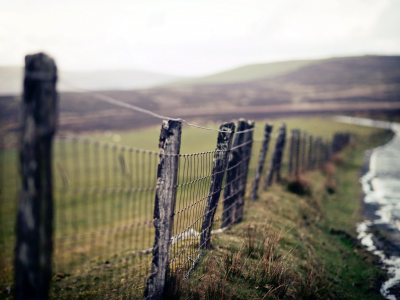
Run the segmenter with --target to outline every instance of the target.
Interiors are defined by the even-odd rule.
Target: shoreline
[[[386,271],[389,278],[383,282],[380,291],[383,297],[392,300],[400,299],[400,221],[395,213],[400,203],[396,188],[396,184],[399,179],[396,175],[400,171],[396,169],[396,164],[392,157],[393,151],[397,149],[396,145],[400,139],[400,124],[382,121],[376,121],[368,119],[357,118],[339,117],[339,120],[349,123],[372,127],[390,129],[394,134],[393,138],[379,146],[365,152],[364,159],[364,167],[360,177],[363,193],[362,200],[363,210],[362,214],[365,220],[357,224],[358,240],[372,253],[380,259],[382,269]],[[385,164],[390,168],[385,170]]]

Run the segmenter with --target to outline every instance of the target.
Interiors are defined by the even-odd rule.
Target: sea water
[[[389,278],[381,287],[381,294],[387,299],[396,299],[396,295],[392,294],[389,289],[400,286],[400,256],[390,254],[381,250],[374,243],[373,235],[370,231],[371,226],[379,226],[385,228],[391,232],[391,241],[394,246],[400,248],[400,239],[395,237],[400,237],[400,123],[392,123],[361,118],[356,118],[340,116],[336,118],[337,121],[365,126],[392,129],[395,135],[391,141],[384,145],[371,150],[369,162],[368,171],[360,178],[364,195],[364,203],[371,204],[376,208],[374,217],[369,220],[365,220],[357,225],[358,238],[367,249],[379,257],[387,269]]]

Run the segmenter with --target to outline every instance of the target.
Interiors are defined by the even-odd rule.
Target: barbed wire
[[[181,118],[173,118],[165,116],[160,115],[152,111],[130,104],[124,102],[113,97],[108,96],[100,93],[79,88],[67,82],[63,83],[78,91],[93,95],[96,99],[115,105],[139,112],[161,119],[165,120],[177,121],[182,122],[189,126],[202,129],[215,131],[220,132],[233,132],[230,130],[220,130],[218,129],[205,127],[193,124]]]

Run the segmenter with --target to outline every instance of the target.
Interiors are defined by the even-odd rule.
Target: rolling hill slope
[[[286,61],[269,63],[248,65],[203,77],[192,78],[186,79],[168,84],[169,86],[190,85],[198,85],[221,84],[237,83],[242,82],[247,82],[255,80],[269,78],[289,73],[299,69],[304,66],[312,64],[319,60],[294,60],[292,61]]]
[[[306,115],[360,112],[384,112],[400,115],[400,56],[362,56],[329,59],[314,61],[280,75],[255,80],[222,84],[186,85],[166,86],[148,89],[119,91],[102,91],[101,93],[131,104],[151,110],[165,116],[186,118],[190,120],[221,120],[228,121],[233,118],[243,117],[250,118],[271,118],[299,114]],[[60,130],[86,131],[91,130],[129,129],[161,123],[159,119],[99,101],[89,93],[69,93],[60,93]],[[8,130],[15,130],[18,126],[18,113],[20,97],[0,97],[0,126]],[[248,70],[255,68],[251,65]]]

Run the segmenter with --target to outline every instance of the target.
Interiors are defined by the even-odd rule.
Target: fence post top
[[[43,80],[47,80],[52,81],[57,79],[57,68],[54,59],[47,55],[43,53],[36,53],[38,54],[25,55],[25,77],[29,79]]]
[[[57,80],[57,70],[56,65],[53,59],[44,53],[39,53],[37,54],[28,55],[25,57],[24,80],[24,88],[22,105],[26,107],[27,110],[23,109],[23,113],[31,116],[30,118],[26,118],[25,126],[32,128],[33,122],[37,128],[35,130],[37,136],[53,135],[57,126],[57,94],[55,88],[55,84]],[[30,105],[35,102],[34,106]]]
[[[218,134],[218,143],[221,143],[229,139],[235,132],[235,123],[231,122],[224,122],[220,127],[220,131]]]
[[[266,133],[270,133],[272,131],[273,127],[274,126],[269,123],[266,123],[265,125],[265,129],[264,130]]]
[[[237,132],[242,131],[246,129],[247,129],[247,123],[245,119],[242,118],[238,120],[237,131]]]
[[[175,134],[179,136],[181,134],[182,128],[182,122],[178,121],[168,120],[163,120],[160,137],[159,142],[159,149],[163,149],[164,147],[165,142],[167,141],[169,137],[175,135]]]
[[[162,124],[162,128],[163,132],[165,131],[169,131],[175,128],[179,128],[179,130],[182,126],[182,122],[181,121],[167,120],[163,120]]]
[[[253,120],[248,120],[247,123],[249,129],[253,128],[255,125],[255,121]]]
[[[231,132],[231,133],[235,131],[235,127],[236,127],[234,122],[223,122],[220,127],[220,130],[223,131],[230,130]]]

